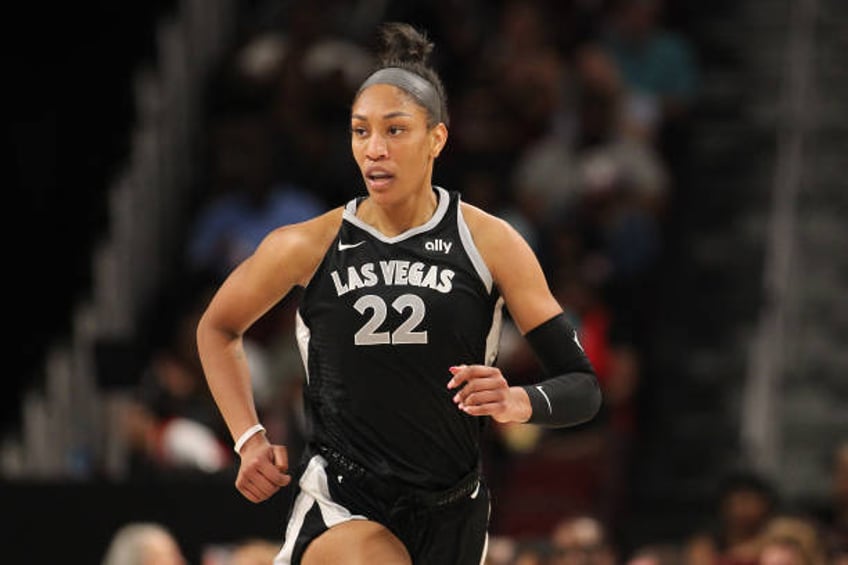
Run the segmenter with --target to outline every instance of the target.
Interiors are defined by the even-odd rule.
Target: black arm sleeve
[[[532,412],[529,422],[547,427],[563,427],[576,425],[591,420],[600,409],[602,397],[596,374],[588,358],[579,343],[575,330],[567,320],[563,312],[526,333],[525,337],[541,363],[544,370],[551,378],[537,384],[524,386],[531,402]]]

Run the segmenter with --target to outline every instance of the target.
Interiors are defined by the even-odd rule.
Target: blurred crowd
[[[125,420],[132,474],[161,477],[195,472],[233,474],[232,441],[206,387],[196,350],[194,328],[211,292],[272,228],[310,218],[365,192],[350,152],[348,122],[353,94],[371,69],[375,26],[384,20],[405,20],[426,30],[435,44],[434,63],[447,85],[450,141],[436,165],[433,183],[462,193],[463,199],[511,222],[533,246],[601,381],[605,402],[598,418],[577,428],[550,430],[522,425],[491,425],[485,462],[494,500],[489,565],[618,564],[803,564],[846,563],[848,515],[848,456],[843,452],[835,469],[833,509],[803,516],[785,513],[767,480],[751,475],[728,478],[716,496],[715,522],[686,540],[664,540],[627,548],[617,541],[627,518],[630,471],[640,432],[639,393],[647,378],[645,352],[651,338],[656,287],[673,210],[691,172],[690,138],[700,79],[697,50],[674,14],[674,4],[655,0],[438,0],[426,2],[332,0],[275,2],[253,0],[240,16],[237,43],[210,79],[204,108],[205,130],[191,220],[180,248],[183,262],[148,319],[151,348]],[[304,373],[293,330],[298,294],[293,292],[250,330],[245,340],[260,417],[273,441],[288,445],[294,461],[301,447],[300,388]],[[532,352],[507,318],[497,362],[513,385],[537,380],[540,369]]]
[[[501,533],[491,534],[484,565],[848,565],[848,440],[833,452],[828,504],[817,507],[798,508],[786,503],[770,480],[755,472],[740,470],[717,481],[712,513],[699,529],[682,538],[661,537],[642,541],[631,547],[624,546],[601,517],[595,513],[576,511],[560,515],[546,528],[532,535],[516,536]],[[127,522],[115,531],[104,551],[102,565],[129,565],[140,563],[151,565],[187,565],[187,561],[178,536],[161,522]],[[225,543],[211,541],[202,552],[198,565],[270,565],[281,544],[281,540],[248,537]]]
[[[679,539],[667,537],[641,541],[632,547],[623,547],[602,519],[590,513],[567,514],[558,519],[545,537],[517,539],[507,536],[494,538],[487,561],[488,565],[825,565],[845,565],[848,561],[848,441],[834,451],[831,466],[830,500],[824,507],[798,507],[785,501],[771,480],[756,472],[740,470],[716,480],[713,511],[702,527]]]

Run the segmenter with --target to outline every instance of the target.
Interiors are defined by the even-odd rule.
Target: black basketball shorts
[[[332,526],[351,520],[373,520],[385,526],[403,542],[412,558],[414,565],[482,565],[486,554],[490,513],[489,493],[481,475],[476,473],[448,491],[419,496],[415,493],[398,496],[386,496],[386,489],[364,480],[355,473],[336,464],[330,465],[324,456],[317,454],[310,457],[295,488],[282,547],[273,565],[299,565],[309,543]]]

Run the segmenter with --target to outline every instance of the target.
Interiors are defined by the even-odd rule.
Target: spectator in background
[[[489,538],[486,555],[482,565],[545,565],[548,551],[547,539],[526,539],[518,540],[511,537],[504,537],[494,536]]]
[[[558,110],[562,117],[552,123],[546,134],[524,148],[519,157],[511,177],[517,209],[529,222],[543,230],[555,228],[568,218],[578,217],[586,235],[592,236],[615,263],[611,265],[625,273],[638,272],[649,267],[657,257],[656,223],[669,189],[669,176],[663,159],[651,143],[634,134],[624,121],[621,107],[623,88],[614,61],[596,45],[585,45],[576,54],[572,80],[561,100],[567,106]]]
[[[603,43],[621,70],[624,81],[632,93],[628,110],[647,119],[646,125],[655,120],[664,122],[684,117],[690,110],[697,92],[698,72],[695,55],[692,47],[685,37],[661,26],[664,0],[615,0],[608,27],[603,37]]]
[[[491,35],[480,59],[488,65],[500,103],[500,111],[510,115],[516,125],[510,133],[514,146],[523,146],[545,133],[560,104],[561,89],[558,81],[562,79],[561,70],[563,65],[554,40],[555,35],[543,5],[531,0],[507,0],[498,14],[497,31]]]
[[[686,541],[684,549],[684,565],[757,565],[766,527],[777,510],[777,494],[772,484],[766,478],[755,472],[738,472],[726,477],[721,484],[716,501],[716,521],[712,528],[697,533]]]
[[[841,565],[848,565],[848,440],[844,440],[833,450],[830,462],[830,488],[825,507],[814,512],[822,527],[829,556],[835,562],[841,559]]]
[[[604,47],[616,62],[630,93],[626,103],[626,110],[632,122],[641,123],[643,129],[655,132],[656,142],[676,180],[680,182],[688,167],[691,114],[697,97],[699,77],[699,71],[693,47],[684,36],[664,27],[662,21],[664,0],[614,0],[608,26],[602,36]]]
[[[681,561],[681,551],[677,544],[669,542],[662,542],[658,543],[651,543],[638,547],[626,561],[626,565],[680,565]]]
[[[617,565],[619,557],[606,529],[601,521],[590,515],[578,515],[567,517],[560,521],[553,530],[550,538],[552,555],[547,565]]]
[[[102,561],[100,565],[186,565],[187,563],[179,544],[175,537],[167,528],[160,524],[152,522],[132,522],[123,526],[116,531],[111,539]]]
[[[156,316],[149,321],[152,347],[128,409],[124,414],[124,427],[130,451],[131,473],[161,475],[196,471],[205,472],[217,472],[227,468],[232,462],[228,432],[210,394],[200,365],[195,336],[195,329],[203,309],[211,296],[213,289],[202,276],[199,281],[192,279],[171,296],[163,296],[151,310]]]
[[[326,211],[325,204],[311,193],[297,185],[279,180],[276,175],[271,129],[263,112],[256,110],[247,111],[238,110],[215,116],[213,120],[210,163],[211,168],[212,197],[200,207],[188,234],[188,258],[192,270],[210,272],[221,280],[239,263],[252,253],[265,234],[277,227],[302,221]]]
[[[560,85],[563,61],[556,49],[546,13],[537,1],[512,0],[490,13],[492,32],[484,35],[478,50],[451,102],[456,119],[452,121],[452,149],[445,154],[447,170],[467,171],[469,166],[490,172],[500,179],[508,179],[516,160],[527,143],[545,133],[554,117],[552,113],[560,104],[558,98],[562,93]],[[534,247],[537,239],[534,217],[522,218],[510,208],[507,219]],[[498,192],[511,192],[504,182]]]
[[[279,544],[270,540],[258,539],[248,539],[236,545],[231,554],[227,565],[272,565],[274,559],[279,551]]]
[[[298,185],[307,187],[324,202],[344,201],[355,191],[348,181],[356,172],[355,163],[349,156],[349,139],[346,132],[335,126],[348,117],[350,100],[373,63],[373,57],[363,47],[348,38],[370,28],[368,21],[379,16],[380,6],[371,5],[359,15],[346,13],[344,8],[325,3],[319,10],[309,2],[294,2],[283,8],[286,25],[284,38],[285,49],[279,65],[269,75],[272,79],[268,102],[269,120],[274,136],[276,161],[286,167],[286,178]]]
[[[772,518],[767,525],[763,537],[763,544],[760,552],[759,565],[823,565],[827,562],[826,555],[826,549],[816,524],[806,516],[779,515]]]

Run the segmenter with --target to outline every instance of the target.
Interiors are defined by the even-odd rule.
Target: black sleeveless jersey
[[[459,194],[434,187],[439,200],[436,211],[427,223],[390,238],[356,217],[356,208],[363,198],[352,199],[345,207],[340,230],[302,295],[297,315],[298,342],[308,377],[304,389],[308,443],[332,447],[380,477],[423,488],[438,489],[450,487],[478,464],[480,434],[487,418],[467,416],[451,401],[455,391],[447,389],[451,365],[495,363],[501,324],[502,302],[461,214]]]

